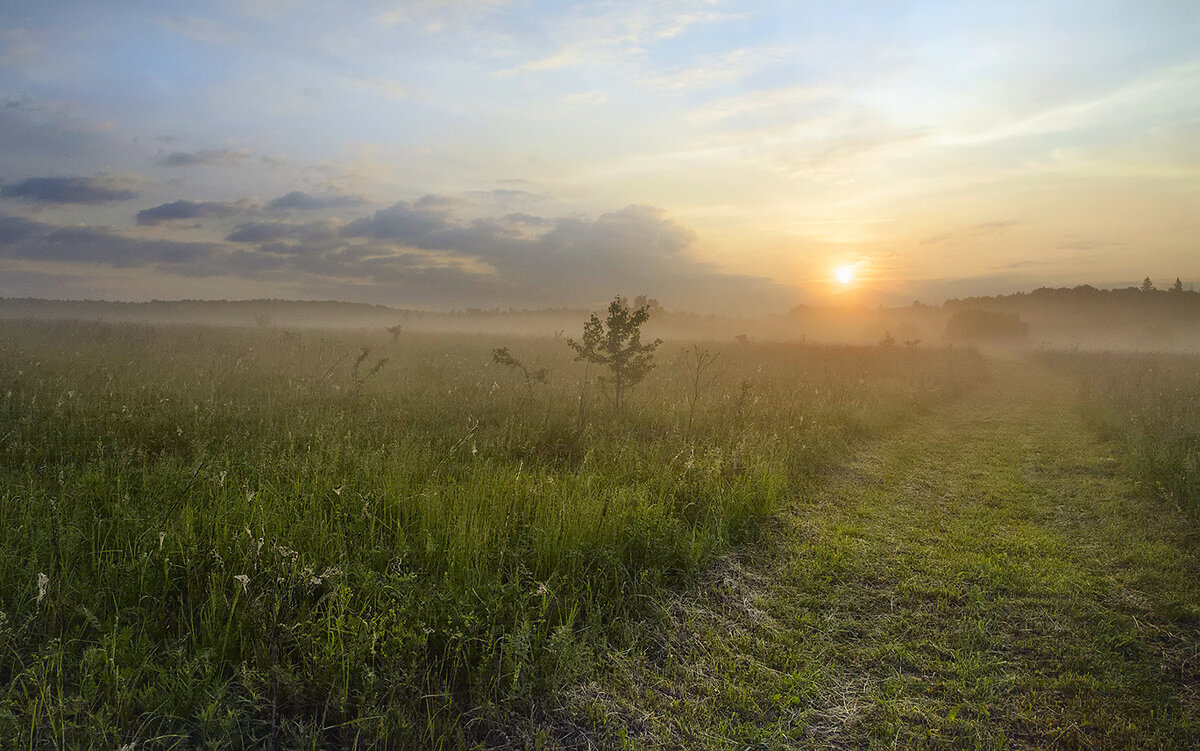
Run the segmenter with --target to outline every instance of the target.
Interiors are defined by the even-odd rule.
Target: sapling
[[[545,368],[531,370],[520,361],[514,358],[507,347],[494,348],[491,355],[494,363],[519,370],[523,375],[530,402],[534,402],[533,383],[547,384],[547,373]]]
[[[641,326],[648,320],[650,307],[648,303],[632,310],[624,297],[618,296],[609,304],[607,319],[603,322],[594,314],[585,322],[582,340],[568,339],[567,343],[576,353],[576,360],[605,365],[611,373],[610,377],[601,379],[602,384],[613,384],[612,405],[619,411],[626,391],[640,382],[654,368],[653,353],[662,342],[661,338],[644,344],[641,340]]]
[[[691,352],[687,354],[690,375],[689,412],[686,435],[690,436],[692,428],[696,406],[701,393],[715,382],[719,374],[706,375],[706,373],[720,355],[720,353],[712,354],[707,348],[703,348],[698,345],[693,345]]]

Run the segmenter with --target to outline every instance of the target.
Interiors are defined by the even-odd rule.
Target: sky
[[[600,306],[614,295],[648,294],[670,309],[757,314],[832,301],[896,304],[1058,286],[1200,279],[1200,7],[1194,0],[1126,2],[805,2],[552,2],[493,0],[331,3],[282,0],[177,3],[5,1],[0,9],[0,296],[84,299],[333,299],[432,309]]]

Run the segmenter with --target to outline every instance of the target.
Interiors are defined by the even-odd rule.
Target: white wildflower
[[[44,572],[39,572],[38,576],[37,585],[38,590],[37,599],[38,605],[43,600],[46,594],[49,582],[48,576]]]
[[[248,575],[243,574],[239,574],[234,577],[235,580],[241,584],[243,588],[243,592],[248,592],[248,586],[250,579]]]
[[[165,531],[160,531],[158,537],[159,543],[158,547],[160,551],[162,550],[166,534]]]

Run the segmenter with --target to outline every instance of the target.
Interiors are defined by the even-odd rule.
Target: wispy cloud
[[[740,13],[729,13],[711,10],[711,4],[699,4],[692,2],[611,2],[597,5],[577,5],[562,17],[548,24],[547,34],[556,42],[554,49],[539,57],[495,72],[502,78],[584,64],[626,68],[645,60],[646,47],[678,38],[693,27],[716,23],[728,23],[747,17]]]
[[[244,149],[214,149],[215,150],[179,151],[170,152],[158,158],[155,162],[158,166],[173,167],[208,166],[232,167],[238,166],[251,156],[251,152]]]
[[[699,125],[709,125],[735,119],[759,118],[796,120],[797,109],[809,107],[818,102],[833,101],[833,92],[829,87],[794,86],[783,88],[753,91],[709,101],[692,109],[687,115],[688,120]]]
[[[174,15],[157,18],[157,22],[165,28],[191,39],[209,44],[228,46],[235,46],[249,41],[245,34],[208,18],[192,15]]]
[[[458,29],[485,19],[497,10],[513,4],[513,0],[413,0],[405,3],[398,3],[392,8],[374,16],[374,23],[386,28],[406,27],[416,29],[424,33],[437,33]]]
[[[975,225],[927,237],[919,242],[923,245],[934,245],[948,243],[959,242],[1001,232],[1016,226],[1018,222],[1009,220],[979,223]]]
[[[354,79],[354,81],[360,85],[373,90],[378,91],[391,98],[396,99],[401,99],[406,98],[409,94],[408,89],[400,83],[391,79],[379,78]]]
[[[1111,126],[1114,120],[1143,116],[1156,101],[1175,103],[1183,101],[1200,101],[1200,59],[1182,64],[1167,66],[1150,72],[1128,83],[1095,96],[1068,101],[990,128],[946,137],[953,143],[969,144],[998,141],[1047,134],[1069,133],[1104,126]]]
[[[763,47],[739,48],[714,56],[703,57],[671,69],[640,73],[636,78],[639,83],[652,88],[676,93],[714,88],[734,83],[774,65],[784,63],[794,56],[794,51],[790,47],[773,45]]]

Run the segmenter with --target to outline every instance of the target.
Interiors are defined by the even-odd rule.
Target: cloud
[[[196,16],[175,15],[156,19],[160,25],[191,39],[209,44],[224,46],[234,46],[246,41],[245,35],[239,32],[226,27],[210,19]]]
[[[605,104],[608,100],[607,93],[599,89],[590,91],[572,94],[562,97],[559,101],[565,104],[574,105],[598,105]]]
[[[0,218],[0,258],[36,261],[56,261],[78,263],[96,263],[121,268],[148,266],[173,267],[178,271],[197,275],[216,272],[204,262],[218,254],[221,246],[211,243],[177,242],[168,240],[149,240],[126,237],[102,228],[86,227],[62,227],[5,216]]]
[[[362,86],[373,90],[378,91],[388,97],[395,99],[401,99],[406,98],[409,94],[408,90],[398,82],[390,79],[378,78],[355,78],[355,82]]]
[[[633,205],[592,218],[573,216],[546,217],[523,213],[479,217],[466,215],[473,205],[457,199],[431,195],[404,201],[344,224],[332,219],[316,222],[245,222],[229,234],[224,243],[184,242],[128,237],[103,228],[53,226],[15,217],[0,217],[0,259],[13,259],[105,264],[118,268],[147,267],[182,275],[249,279],[325,291],[322,296],[417,305],[492,307],[514,305],[557,307],[602,304],[616,294],[653,294],[670,307],[706,310],[783,310],[795,303],[795,291],[766,279],[725,273],[688,255],[697,238],[694,231],[652,206]],[[177,201],[139,213],[139,224],[228,216],[242,209],[236,203]]]
[[[313,210],[346,207],[362,204],[364,200],[360,197],[341,194],[313,195],[300,191],[293,191],[270,201],[267,205],[267,209],[282,209]]]
[[[562,42],[556,47],[542,52],[540,57],[494,72],[497,77],[508,78],[532,72],[551,71],[578,65],[597,65],[631,71],[643,70],[647,61],[647,50],[654,45],[675,39],[693,27],[742,20],[746,15],[707,11],[696,11],[691,3],[667,2],[650,3],[630,2],[612,2],[599,4],[572,6],[569,12],[549,25],[547,37]]]
[[[682,92],[709,89],[736,82],[772,66],[779,65],[794,57],[794,51],[788,47],[768,47],[735,49],[710,58],[694,60],[687,65],[667,71],[638,75],[639,82],[657,89],[670,92]]]
[[[302,224],[292,224],[280,222],[262,222],[242,224],[226,237],[226,241],[245,243],[264,243],[287,239],[294,239],[307,241],[332,239],[338,237],[339,226],[336,222],[327,221]]]
[[[836,106],[837,100],[830,88],[810,86],[793,86],[783,88],[759,90],[707,102],[692,110],[686,117],[690,122],[700,125],[706,125],[734,119],[743,121],[752,119],[757,122],[768,123],[782,119],[793,121],[810,118],[823,105],[827,107]]]
[[[231,203],[179,200],[137,212],[137,224],[141,226],[152,226],[172,221],[214,218],[223,218],[243,213],[252,208],[252,204],[245,202],[235,202]]]
[[[449,2],[442,0],[408,0],[394,8],[379,14],[374,18],[375,23],[385,28],[391,28],[399,26],[413,28],[430,34],[453,30],[460,30],[489,16],[497,10],[507,5],[511,4],[511,0],[456,0]]]
[[[251,153],[247,150],[215,149],[217,150],[200,150],[188,152],[182,151],[175,151],[158,158],[155,162],[158,166],[173,167],[204,166],[216,166],[229,167],[241,165],[242,161],[250,157]]]
[[[45,225],[19,217],[0,215],[0,244],[12,244],[20,241],[39,231]]]
[[[491,199],[498,203],[506,203],[522,201],[537,201],[544,200],[545,197],[528,191],[517,189],[495,189],[491,190],[482,190],[468,191],[468,195],[483,199]]]
[[[0,188],[0,196],[38,202],[49,203],[98,204],[135,198],[138,194],[129,188],[128,182],[105,178],[67,177],[44,177],[40,178],[30,178],[18,183]]]
[[[951,241],[955,242],[989,235],[1004,231],[1017,225],[1016,221],[1008,220],[1006,221],[994,221],[982,223],[925,238],[919,242],[923,245],[934,245]]]
[[[451,207],[431,196],[412,203],[401,202],[344,226],[341,233],[344,238],[365,238],[428,251],[478,259],[496,272],[472,283],[489,304],[510,304],[515,298],[542,305],[572,305],[584,300],[602,301],[616,291],[654,293],[675,306],[710,310],[728,306],[744,308],[748,300],[763,306],[784,305],[792,299],[792,290],[765,279],[723,273],[686,255],[697,239],[693,230],[669,218],[657,206],[633,205],[601,215],[594,220],[575,217],[546,218],[521,213],[467,220],[457,217]]]

